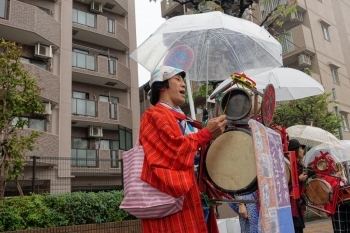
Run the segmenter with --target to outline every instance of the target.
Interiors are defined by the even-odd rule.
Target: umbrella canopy
[[[273,84],[275,89],[276,101],[287,101],[292,100],[299,99],[324,93],[324,89],[323,86],[310,76],[305,73],[295,69],[289,68],[277,68],[255,75],[251,77],[256,83],[256,87],[258,91],[263,92],[264,88],[269,84]],[[221,83],[213,92],[210,96],[216,96],[214,95],[233,80],[228,78]],[[208,98],[208,102],[213,102],[216,100]]]
[[[165,22],[140,46],[129,56],[139,63],[151,72],[160,65],[168,65],[183,69],[188,72],[190,80],[200,81],[217,80],[223,80],[233,72],[244,72],[249,75],[256,74],[282,65],[282,49],[280,43],[263,28],[249,21],[230,16],[217,11],[199,14],[185,15],[174,17]]]
[[[295,125],[286,129],[288,133],[290,139],[296,139],[302,144],[312,147],[316,146],[323,143],[332,145],[342,147],[342,146],[339,140],[332,134],[320,128],[311,126],[303,125]]]
[[[350,140],[341,140],[339,141],[341,145],[342,146],[336,145],[323,143],[312,148],[306,153],[304,160],[304,165],[307,166],[310,162],[314,161],[315,157],[319,156],[321,153],[319,152],[324,152],[322,153],[328,152],[331,157],[334,158],[335,162],[340,163],[338,162],[350,161]]]

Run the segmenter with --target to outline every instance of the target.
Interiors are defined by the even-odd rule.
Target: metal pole
[[[340,116],[339,112],[338,103],[336,103],[334,108],[337,116]],[[332,88],[333,98],[334,101],[337,101],[336,93],[335,88]],[[341,126],[339,128],[339,136],[340,140],[343,140],[343,134]]]
[[[35,156],[30,157],[33,159],[32,174],[32,192],[34,195],[35,191],[35,186],[36,170],[36,159],[39,157]]]
[[[123,159],[118,160],[121,162],[121,175],[122,189],[124,189],[124,184],[123,169],[124,169],[123,164]]]
[[[347,180],[347,184],[349,184],[350,180],[349,165],[347,160],[345,163],[345,167]],[[336,113],[336,115],[341,117],[339,113],[338,103],[337,102],[334,108]],[[332,88],[333,100],[336,101],[337,101],[336,93],[335,88]],[[339,128],[339,136],[340,140],[343,140],[343,134],[341,126]]]

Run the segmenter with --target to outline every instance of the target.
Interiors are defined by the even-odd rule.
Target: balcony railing
[[[96,101],[88,100],[84,99],[72,98],[72,114],[76,115],[80,115],[87,116],[95,117],[97,116],[96,109]]]
[[[280,37],[282,48],[282,53],[284,54],[289,52],[295,49],[295,45],[294,47],[292,32],[290,31],[288,32],[286,33],[288,34],[283,35]]]
[[[72,66],[74,67],[91,70],[95,71],[95,57],[90,55],[76,52],[72,52]]]
[[[267,14],[274,11],[274,10],[278,4],[282,5],[286,5],[287,4],[287,0],[272,0],[270,1],[260,1],[259,5],[260,13],[260,18],[263,19],[265,18]]]
[[[117,120],[117,104],[112,104],[111,102],[110,107],[110,119],[114,119]]]
[[[98,161],[97,150],[83,149],[71,149],[71,166],[74,167],[98,167]]]

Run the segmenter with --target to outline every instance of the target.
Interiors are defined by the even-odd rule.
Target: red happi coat
[[[208,233],[205,221],[198,187],[194,174],[194,157],[201,144],[211,141],[211,135],[208,128],[184,137],[177,121],[171,112],[172,111],[159,104],[146,111],[142,117],[139,138],[145,153],[145,159],[141,176],[141,179],[162,191],[172,196],[177,197],[184,196],[184,202],[182,211],[176,213],[159,219],[142,219],[142,225],[143,233]]]

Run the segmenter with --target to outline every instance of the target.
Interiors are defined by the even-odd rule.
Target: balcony
[[[91,125],[101,126],[103,128],[107,128],[111,130],[118,130],[118,125],[120,124],[128,128],[132,128],[132,118],[130,117],[132,113],[131,109],[119,104],[111,104],[107,102],[104,102],[88,100],[72,98],[72,117],[71,119],[75,127],[87,127]]]
[[[183,15],[184,13],[184,11],[183,6],[176,2],[170,1],[171,0],[167,1],[165,0],[161,2],[161,9],[162,17],[164,18],[169,17],[173,17],[179,15]]]
[[[111,87],[124,90],[131,86],[131,76],[130,69],[121,63],[117,61],[113,60],[108,60],[108,58],[103,56],[94,57],[89,55],[77,53],[73,52],[72,69],[72,77],[73,81]]]
[[[311,31],[309,28],[303,25],[300,25],[296,27],[291,29],[288,34],[282,39],[283,57],[284,65],[288,65],[296,61],[299,54],[303,52],[308,54],[310,55],[314,55],[315,53],[315,49],[312,38]]]
[[[35,141],[34,147],[33,151],[27,151],[24,156],[39,156],[53,158],[57,158],[59,154],[59,139],[58,135],[56,135],[46,132],[42,132],[41,130],[41,134]],[[19,134],[24,136],[28,136],[30,132],[31,132],[35,129],[24,129],[19,132]]]
[[[72,158],[71,162],[72,170],[71,168],[72,175],[77,176],[88,176],[92,174],[95,176],[112,176],[121,175],[121,162],[120,162],[122,151],[98,150],[74,149],[72,149]]]
[[[107,18],[107,17],[77,10],[73,8],[73,39],[75,39],[103,46],[108,47],[122,51],[127,51],[129,48],[129,32],[115,20],[110,25]]]
[[[23,64],[25,69],[32,77],[36,79],[38,85],[41,89],[41,93],[40,96],[47,101],[53,102],[57,104],[59,101],[60,88],[59,77],[46,70],[39,67],[33,64]]]
[[[8,5],[8,11],[0,13],[0,30],[2,37],[7,40],[15,41],[22,44],[33,45],[39,42],[39,43],[43,44],[52,45],[57,48],[60,44],[61,31],[60,24],[56,21],[49,15],[37,7],[32,5],[17,1],[18,0],[13,0],[9,1],[6,1]],[[1,17],[2,15],[5,17]]]

